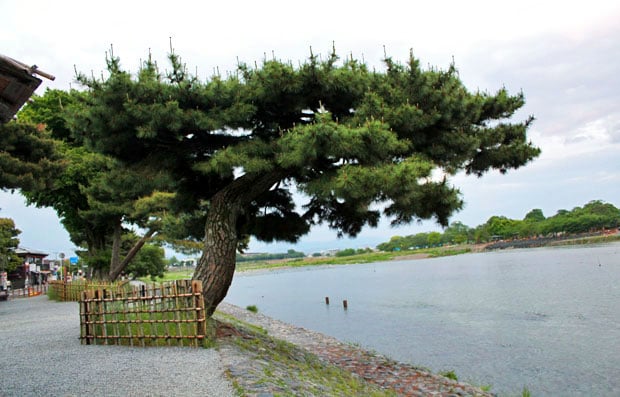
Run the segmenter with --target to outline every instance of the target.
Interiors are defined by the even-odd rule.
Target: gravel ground
[[[0,301],[0,396],[211,396],[226,397],[235,395],[229,380],[225,377],[219,354],[215,349],[191,348],[140,348],[109,346],[91,346],[81,345],[79,339],[79,305],[74,302],[61,303],[48,300],[47,296]]]

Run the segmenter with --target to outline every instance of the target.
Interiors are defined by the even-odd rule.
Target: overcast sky
[[[541,208],[546,216],[598,199],[620,206],[620,1],[555,2],[527,1],[332,1],[229,1],[225,2],[159,1],[22,1],[0,0],[0,53],[57,76],[55,82],[45,81],[36,93],[42,94],[46,88],[67,89],[74,83],[74,70],[100,75],[104,68],[105,54],[112,44],[124,67],[135,72],[150,51],[161,67],[165,66],[171,38],[176,53],[204,80],[217,68],[222,72],[234,69],[238,59],[249,63],[273,56],[294,62],[306,60],[311,46],[314,53],[328,54],[334,41],[338,54],[363,58],[367,64],[380,68],[384,50],[394,59],[405,62],[411,48],[423,65],[447,68],[453,59],[467,88],[492,92],[504,86],[512,93],[524,91],[527,103],[517,116],[518,121],[532,114],[537,118],[529,133],[530,140],[542,149],[542,156],[526,166],[503,176],[493,172],[481,178],[458,175],[451,180],[463,193],[466,208],[452,218],[474,227],[496,214],[521,219],[532,208]],[[0,216],[15,219],[23,246],[55,253],[73,251],[73,246],[53,211],[25,207],[22,196],[0,191]],[[431,221],[394,229],[385,221],[377,229],[367,229],[356,239],[337,239],[334,231],[317,227],[297,245],[251,243],[251,251],[282,251],[292,248],[311,253],[322,249],[373,246],[394,236],[440,229]]]

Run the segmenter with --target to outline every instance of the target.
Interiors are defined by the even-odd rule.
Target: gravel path
[[[219,344],[219,349],[156,347],[101,346],[81,345],[79,339],[79,310],[76,302],[61,303],[48,300],[47,296],[14,299],[0,304],[0,396],[186,396],[204,396],[227,397],[236,395],[225,371],[252,396],[276,396],[280,389],[258,377],[266,368],[273,370],[275,363],[264,362],[223,339]],[[217,310],[266,329],[270,336],[290,342],[316,355],[325,362],[341,367],[382,388],[392,390],[403,396],[493,396],[477,388],[450,380],[341,342],[328,336],[284,323],[260,314],[256,314],[223,302]],[[295,377],[288,377],[290,384],[281,390],[296,390],[305,395],[311,395]]]
[[[140,348],[109,346],[91,346],[81,345],[79,339],[79,310],[76,302],[61,303],[49,301],[46,295],[40,297],[15,299],[0,304],[0,396],[216,396],[220,397],[235,396],[230,381],[225,377],[219,354],[215,349],[189,348]]]

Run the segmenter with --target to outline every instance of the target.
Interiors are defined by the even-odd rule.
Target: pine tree
[[[313,55],[299,67],[276,60],[265,60],[259,67],[240,64],[237,71],[224,78],[217,75],[203,83],[188,73],[177,54],[170,54],[171,72],[163,75],[150,57],[135,77],[121,68],[120,60],[112,54],[107,58],[108,76],[100,79],[77,76],[87,90],[74,112],[70,129],[91,149],[113,157],[126,167],[148,168],[154,173],[167,174],[174,183],[177,204],[187,213],[205,210],[204,247],[194,277],[203,281],[205,302],[210,315],[224,298],[233,277],[237,244],[251,235],[263,241],[281,240],[295,241],[315,224],[325,223],[342,235],[355,236],[365,226],[376,226],[382,214],[397,224],[432,218],[446,226],[451,215],[463,206],[459,190],[448,183],[448,177],[460,171],[479,176],[492,169],[502,172],[522,166],[538,155],[540,151],[526,140],[526,132],[533,118],[511,123],[510,118],[524,103],[524,94],[510,95],[504,88],[493,94],[467,91],[452,64],[447,70],[422,70],[413,54],[405,65],[385,58],[386,71],[372,71],[352,57],[341,62],[334,51],[324,62]],[[296,207],[292,194],[294,187],[309,197],[302,209]],[[439,172],[446,176],[438,180],[433,174]]]

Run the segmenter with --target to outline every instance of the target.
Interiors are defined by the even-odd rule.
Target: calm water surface
[[[296,269],[236,275],[226,300],[240,306],[257,305],[261,312],[277,319],[324,333],[380,352],[398,360],[429,368],[434,371],[454,370],[461,380],[481,385],[492,384],[492,391],[504,395],[517,395],[525,385],[536,396],[620,396],[620,243],[597,246],[516,250],[420,260]],[[342,308],[343,299],[348,299],[348,311]],[[330,297],[331,305],[324,305],[325,296]]]

